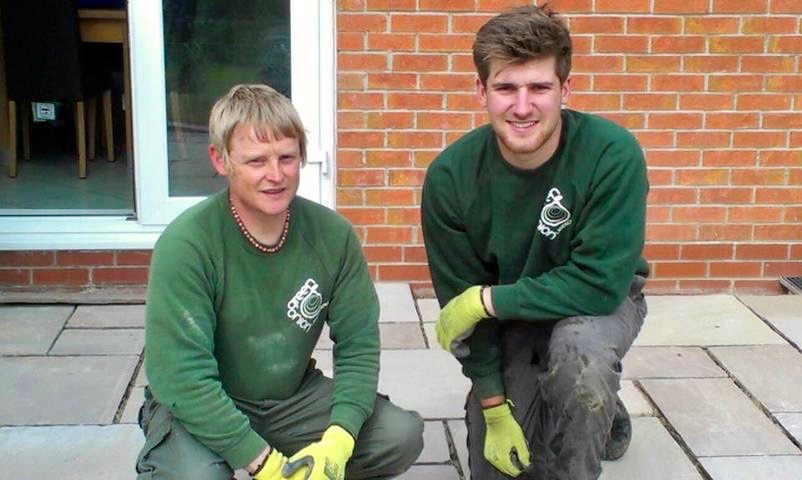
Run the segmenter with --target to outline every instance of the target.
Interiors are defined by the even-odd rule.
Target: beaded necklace
[[[231,201],[229,201],[230,208],[236,223],[242,233],[252,246],[264,253],[274,253],[280,250],[286,241],[290,219],[290,212],[289,208],[287,209],[282,232],[280,237],[277,243],[273,245],[266,245],[258,241],[247,229],[241,219],[235,207]]]

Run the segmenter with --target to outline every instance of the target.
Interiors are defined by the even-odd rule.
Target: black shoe
[[[602,457],[603,460],[610,461],[616,460],[623,456],[627,450],[631,441],[632,433],[632,428],[629,414],[620,398],[618,398],[616,404],[616,409],[610,432],[608,436],[604,451]]]

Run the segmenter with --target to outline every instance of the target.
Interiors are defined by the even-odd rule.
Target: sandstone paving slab
[[[619,395],[631,417],[642,416],[653,416],[654,412],[651,405],[640,390],[635,386],[633,381],[629,380],[622,380]]]
[[[768,322],[798,347],[802,347],[802,296],[798,295],[777,295],[775,296],[739,296],[738,298],[757,314]]]
[[[730,379],[645,379],[640,382],[657,406],[695,454],[701,456],[774,455],[793,454],[799,451],[781,431]]]
[[[617,461],[609,462],[602,462],[603,471],[600,480],[646,479],[651,480],[703,480],[701,476],[685,453],[674,440],[659,420],[653,417],[632,418],[633,435],[631,445],[625,455]]]
[[[794,437],[798,444],[802,444],[802,413],[777,413],[775,416],[782,426]]]
[[[429,349],[440,349],[437,339],[435,327],[436,324],[428,322],[423,324],[424,332]]]
[[[433,298],[421,298],[417,300],[418,310],[419,310],[422,322],[436,322],[439,317],[440,309],[438,301]]]
[[[90,329],[65,329],[54,344],[50,352],[53,355],[141,355],[144,345],[144,329],[114,329],[110,330]]]
[[[392,322],[419,322],[419,319],[409,284],[405,283],[391,282],[377,282],[375,285],[378,295],[380,303],[380,314],[379,323]]]
[[[400,480],[459,480],[459,476],[455,467],[448,465],[413,465],[408,471],[396,478]]]
[[[142,364],[139,369],[134,385],[137,386],[144,386],[148,385],[148,382],[145,370],[144,364]]]
[[[729,295],[706,295],[702,296],[648,296],[649,313],[642,329],[634,344],[638,346],[706,346],[774,344],[786,344],[785,340],[772,330],[756,315],[734,297]]]
[[[465,398],[470,386],[468,379],[462,375],[459,363],[449,354],[443,351],[415,349],[417,350],[386,350],[381,352],[381,367],[379,379],[379,391],[389,396],[392,401],[403,408],[416,411],[425,419],[463,418]],[[332,364],[331,351],[317,350],[314,354],[318,367],[328,376],[332,376]]]
[[[404,322],[402,323],[379,323],[379,329],[381,345],[381,349],[415,349],[426,348],[423,332],[419,323]],[[330,332],[328,325],[324,325],[320,337],[316,346],[317,349],[333,349],[333,341],[329,338]]]
[[[689,378],[726,377],[727,375],[701,347],[678,347],[664,346],[662,347],[632,347],[623,359],[623,378],[637,379],[644,378]]]
[[[746,457],[722,457],[700,458],[701,464],[713,480],[749,480],[760,479],[783,480],[797,480],[802,478],[802,456],[768,456]]]
[[[450,454],[445,431],[445,427],[442,421],[426,421],[424,424],[424,431],[423,435],[424,441],[424,448],[416,463],[444,463],[450,461]]]
[[[13,472],[13,478],[58,478],[62,480],[134,480],[136,476],[134,465],[144,438],[138,427],[131,425],[114,425],[110,426],[86,426],[8,427],[0,429],[0,472],[0,476]]]
[[[73,306],[0,306],[0,355],[42,355],[46,353],[74,310]]]
[[[714,347],[709,350],[741,384],[771,412],[802,412],[802,354],[790,345],[764,345],[762,346],[725,347]]]
[[[766,320],[792,343],[798,348],[802,348],[802,320],[797,318],[776,318],[778,319]]]
[[[111,424],[121,399],[129,383],[138,360],[137,356],[82,356],[78,357],[12,357],[0,358],[0,384],[4,386],[0,391],[0,425],[54,425],[77,424]]]
[[[134,387],[131,392],[127,400],[119,423],[126,424],[138,424],[138,413],[144,401],[144,387]]]
[[[101,306],[78,306],[75,312],[68,322],[67,326],[71,328],[144,328],[145,305],[103,305]]]
[[[467,444],[467,428],[463,419],[458,420],[451,420],[447,422],[448,427],[451,434],[456,453],[465,478],[470,480],[469,458]]]

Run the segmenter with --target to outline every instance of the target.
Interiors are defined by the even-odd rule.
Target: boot
[[[623,456],[629,446],[632,435],[632,428],[629,414],[624,404],[619,397],[617,398],[615,414],[602,457],[603,460],[609,461],[616,460]]]

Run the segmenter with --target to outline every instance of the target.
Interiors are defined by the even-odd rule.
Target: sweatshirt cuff
[[[512,319],[518,317],[519,307],[515,285],[505,285],[501,286],[492,286],[491,292],[493,307],[497,318],[504,320]]]
[[[505,394],[502,378],[500,373],[472,379],[474,392],[475,396],[480,399],[483,399]]]
[[[357,439],[363,425],[367,418],[372,412],[368,412],[366,416],[360,408],[352,407],[345,405],[335,405],[332,409],[330,419],[330,424],[340,426],[353,436],[354,439]]]
[[[258,434],[254,430],[250,429],[245,437],[232,447],[224,451],[218,452],[234,470],[246,467],[250,463],[266,448],[267,442]]]

